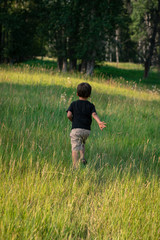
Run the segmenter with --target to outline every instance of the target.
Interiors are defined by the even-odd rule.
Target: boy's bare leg
[[[78,153],[80,152],[76,151],[72,151],[72,154],[73,166],[75,169],[78,168],[79,160],[78,154],[79,155]]]
[[[85,146],[84,144],[81,151],[80,149],[80,159],[83,160],[84,158],[85,150]]]
[[[85,166],[87,163],[87,161],[85,159],[85,146],[84,144],[82,150],[80,150],[80,157],[81,161]]]

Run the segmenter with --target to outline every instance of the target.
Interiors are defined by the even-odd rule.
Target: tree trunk
[[[160,74],[160,45],[159,45],[158,58],[158,70]],[[159,25],[158,34],[158,41],[160,44],[160,27]]]
[[[149,52],[145,62],[145,65],[144,78],[147,78],[148,76],[151,64],[151,62],[152,58],[155,45],[155,41],[157,32],[158,23],[160,19],[160,0],[159,0],[158,9],[155,14],[156,14],[153,22],[153,30],[152,35],[150,39]]]
[[[85,73],[86,72],[87,64],[86,60],[82,60],[80,71],[81,73]]]
[[[94,60],[88,60],[87,63],[86,75],[92,75],[93,73],[95,62]]]
[[[62,71],[63,63],[63,58],[62,57],[58,57],[58,63],[57,61],[59,71]]]
[[[67,59],[65,57],[63,60],[62,72],[67,72]]]
[[[72,71],[76,70],[77,66],[77,59],[70,59],[69,66],[69,70]]]
[[[8,53],[7,55],[5,49],[9,50],[8,49],[8,45],[7,47],[8,43],[8,41],[6,31],[3,31],[2,34],[3,49],[4,50],[3,61],[4,63],[8,63]]]
[[[145,62],[145,67],[144,74],[144,78],[147,78],[149,73],[150,68],[151,58],[149,57]]]
[[[0,63],[2,63],[3,59],[2,61],[3,57],[2,55],[3,55],[2,51],[3,53],[3,49],[2,38],[2,25],[0,25]]]
[[[112,52],[110,50],[109,61],[112,62]]]
[[[117,66],[118,68],[119,60],[119,49],[118,45],[119,39],[119,29],[117,29],[116,32],[116,60]]]

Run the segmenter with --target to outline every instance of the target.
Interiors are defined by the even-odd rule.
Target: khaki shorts
[[[83,129],[77,128],[76,129],[72,129],[70,134],[71,140],[72,150],[77,151],[83,150],[83,149],[85,142],[90,134],[90,130]]]

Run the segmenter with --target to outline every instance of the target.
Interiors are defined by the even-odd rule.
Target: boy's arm
[[[68,111],[67,114],[68,119],[72,122],[73,115],[71,111]]]
[[[98,124],[100,129],[102,130],[104,130],[102,129],[106,127],[106,123],[101,121],[98,116],[96,112],[94,112],[93,111],[92,116],[96,121]]]

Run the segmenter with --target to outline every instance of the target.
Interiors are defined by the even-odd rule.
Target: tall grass
[[[91,100],[95,105],[100,118],[107,122],[107,128],[101,133],[95,121],[92,125],[92,133],[86,144],[86,156],[88,163],[86,168],[82,166],[76,171],[72,171],[71,149],[69,135],[71,125],[66,116],[66,110],[72,100],[76,99],[76,87],[79,82],[84,81],[83,76],[72,74],[59,74],[50,65],[37,67],[33,64],[13,66],[1,66],[0,72],[1,84],[1,113],[0,168],[0,239],[105,239],[159,239],[160,235],[160,180],[160,126],[159,122],[160,110],[160,98],[159,89],[144,89],[142,84],[138,85],[133,78],[132,84],[122,83],[121,79],[113,78],[108,81],[101,77],[89,78],[84,79],[92,85],[93,90]]]

